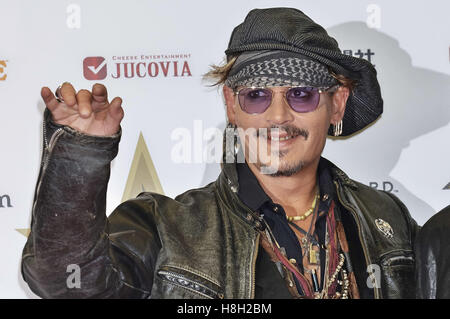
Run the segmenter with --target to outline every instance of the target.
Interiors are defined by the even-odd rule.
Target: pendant
[[[309,249],[309,263],[314,265],[318,264],[318,255],[312,244],[310,244]]]
[[[302,238],[301,241],[301,245],[303,249],[306,249],[308,243],[308,239],[306,237],[306,236]]]
[[[312,269],[311,271],[311,275],[313,286],[314,293],[317,294],[319,291],[319,285],[317,275],[315,269]]]

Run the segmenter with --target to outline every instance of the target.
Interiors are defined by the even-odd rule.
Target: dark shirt
[[[237,164],[239,180],[239,186],[238,195],[243,202],[251,209],[258,212],[264,219],[270,228],[280,247],[284,247],[288,259],[293,258],[298,261],[299,270],[303,272],[302,259],[303,261],[301,246],[296,235],[289,225],[285,212],[282,206],[273,202],[259,184],[255,176],[246,163]],[[324,161],[320,161],[318,169],[318,179],[320,195],[318,203],[318,214],[315,224],[315,231],[320,247],[320,264],[321,274],[320,278],[324,279],[325,267],[325,253],[322,247],[325,245],[326,223],[326,217],[333,197],[334,199],[334,188],[331,176],[326,166]],[[270,266],[265,259],[269,257],[261,248],[257,261],[257,265],[255,295],[258,298],[265,298],[266,290],[274,291],[273,282],[269,286],[268,276],[264,275],[268,270],[262,270],[261,263],[269,267]],[[299,293],[304,294],[301,290],[300,285],[296,282]],[[322,289],[323,279],[320,282],[320,289]],[[284,282],[280,279],[280,283],[284,285]],[[278,290],[283,290],[280,286]]]
[[[318,168],[318,179],[320,195],[319,208],[319,216],[315,224],[317,237],[320,245],[324,245],[325,237],[326,217],[332,200],[335,204],[335,214],[342,220],[349,248],[349,255],[351,259],[347,261],[354,272],[359,292],[361,298],[368,299],[374,299],[373,290],[367,284],[368,275],[363,250],[361,245],[355,220],[349,212],[339,203],[329,165],[333,165],[325,159],[321,157]],[[294,258],[299,261],[303,260],[300,246],[297,237],[287,222],[284,210],[281,206],[274,203],[263,190],[253,173],[245,162],[237,165],[239,180],[238,196],[249,208],[263,215],[264,219],[271,228],[278,243],[285,248],[288,258]],[[260,248],[256,263],[255,298],[292,298],[281,275],[276,266],[270,259],[265,250]],[[321,290],[325,271],[325,254],[321,249],[320,254],[321,276],[320,290]],[[273,210],[277,207],[277,213]]]

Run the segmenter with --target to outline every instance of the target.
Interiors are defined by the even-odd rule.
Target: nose
[[[292,109],[290,107],[287,103],[284,97],[284,92],[278,91],[273,91],[272,103],[266,112],[266,119],[270,125],[281,125],[286,124],[294,120],[294,117],[292,113]]]

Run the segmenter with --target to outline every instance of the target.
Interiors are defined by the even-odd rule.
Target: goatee
[[[294,175],[302,170],[305,164],[305,162],[301,160],[296,163],[292,165],[284,165],[278,169],[274,172],[270,173],[267,173],[268,176],[275,177],[289,177]],[[266,171],[267,172],[271,172],[270,167],[270,166],[263,165],[259,165],[259,170],[262,172]]]

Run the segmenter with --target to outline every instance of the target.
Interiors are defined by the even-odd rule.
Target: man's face
[[[271,176],[292,176],[304,167],[313,163],[317,163],[324,148],[329,126],[338,122],[342,119],[348,94],[348,89],[341,87],[333,94],[321,93],[317,108],[313,111],[305,113],[298,113],[289,106],[283,96],[288,87],[272,87],[273,97],[272,103],[264,113],[258,114],[248,114],[241,109],[238,99],[230,88],[225,86],[224,93],[227,106],[227,113],[229,121],[237,126],[241,141],[244,141],[245,157],[248,163],[253,164],[259,169],[263,167],[272,166]],[[263,132],[268,132],[267,137]],[[291,138],[284,140],[287,136]],[[274,128],[279,130],[270,130]]]

